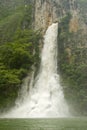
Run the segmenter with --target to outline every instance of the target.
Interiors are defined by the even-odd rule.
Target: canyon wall
[[[38,29],[40,28],[44,30],[51,24],[54,22],[56,22],[60,20],[60,18],[62,18],[65,14],[66,16],[66,13],[70,12],[74,15],[73,16],[77,15],[78,9],[77,4],[75,0],[37,0],[39,1],[35,0],[34,2],[35,6],[35,14],[34,12],[35,16],[35,28]]]
[[[75,108],[75,112],[76,111],[83,115],[86,115],[87,112],[85,108],[87,108],[87,100],[86,96],[87,78],[87,27],[86,22],[84,22],[83,14],[82,13],[80,7],[77,2],[76,0],[35,0],[34,2],[35,7],[34,11],[34,21],[35,29],[42,29],[43,32],[45,32],[48,26],[54,22],[58,22],[59,26],[58,31],[58,61],[61,77],[63,80],[64,86],[64,90],[65,96],[69,102],[69,103],[73,103],[72,104],[71,106]]]

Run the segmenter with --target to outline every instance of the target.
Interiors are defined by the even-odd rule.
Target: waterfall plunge
[[[22,103],[18,103],[21,104],[17,107],[16,107],[2,117],[19,118],[36,118],[59,117],[68,117],[69,115],[69,109],[66,102],[64,98],[64,94],[63,93],[62,88],[59,81],[59,76],[57,73],[57,47],[58,23],[53,23],[47,30],[45,35],[44,38],[44,45],[41,56],[41,62],[40,71],[38,75],[38,77],[34,86],[34,87],[31,88],[29,92],[29,95],[26,94],[26,100]]]

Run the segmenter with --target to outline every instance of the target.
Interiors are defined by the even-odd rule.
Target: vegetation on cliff
[[[10,13],[9,12],[7,8],[7,14],[5,9],[2,15],[1,13],[0,26],[0,109],[3,108],[9,107],[10,105],[14,104],[14,102],[16,98],[22,82],[22,80],[27,74],[27,73],[31,72],[32,68],[31,68],[33,64],[38,65],[39,63],[39,46],[38,46],[40,38],[41,38],[40,31],[34,31],[32,27],[32,19],[33,21],[32,12],[32,7],[31,5],[27,6],[23,5],[25,6],[20,6],[18,7]],[[2,10],[1,8],[0,12]],[[5,17],[4,15],[5,13]]]
[[[86,115],[87,111],[87,93],[87,59],[86,61],[87,55],[87,49],[84,42],[85,42],[83,35],[81,30],[78,29],[76,33],[76,30],[70,30],[72,16],[70,14],[66,14],[68,15],[61,19],[59,26],[59,35],[58,39],[59,51],[59,64],[61,75],[62,77],[63,75],[63,80],[64,86],[65,96],[67,99],[72,105],[72,107],[74,106],[80,114],[85,115]]]

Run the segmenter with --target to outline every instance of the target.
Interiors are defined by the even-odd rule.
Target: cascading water
[[[50,117],[65,117],[69,116],[69,109],[66,102],[64,98],[64,94],[63,93],[62,88],[59,81],[59,76],[57,73],[57,47],[58,23],[53,23],[47,30],[45,35],[44,38],[44,46],[42,51],[41,60],[40,72],[39,73],[35,84],[29,91],[29,95],[26,94],[26,101],[25,99],[24,103],[19,103],[20,105],[9,112],[2,117],[6,117],[21,118],[29,118]],[[26,92],[27,94],[27,91]]]

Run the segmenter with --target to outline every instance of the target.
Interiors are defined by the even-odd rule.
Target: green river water
[[[60,118],[58,119],[0,119],[0,130],[87,130],[87,118]]]

